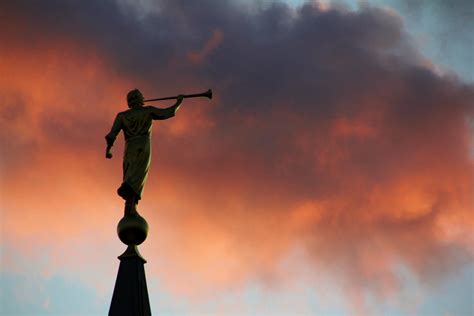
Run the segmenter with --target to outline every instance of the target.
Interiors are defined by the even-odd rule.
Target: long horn
[[[183,95],[184,98],[205,97],[212,99],[212,90],[210,89],[205,92],[196,94]],[[176,99],[179,97],[177,96],[171,96],[173,97],[168,97],[149,99],[143,101],[145,102],[157,101],[162,100]]]

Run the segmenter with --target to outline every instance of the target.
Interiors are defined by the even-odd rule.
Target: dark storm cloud
[[[336,67],[349,66],[354,68],[344,70],[344,75],[357,76],[361,73],[376,70],[368,60],[384,50],[397,49],[403,40],[398,18],[379,14],[375,9],[356,14],[336,10],[323,13],[307,4],[296,15],[287,5],[276,3],[261,11],[247,12],[240,10],[227,1],[175,1],[159,1],[160,12],[138,19],[130,7],[117,5],[115,1],[100,1],[85,5],[77,1],[46,1],[42,2],[18,1],[2,3],[2,12],[11,12],[3,22],[3,37],[14,42],[20,41],[27,48],[32,44],[47,50],[47,43],[52,40],[68,40],[77,41],[86,47],[94,47],[106,55],[119,74],[154,80],[176,80],[175,74],[195,77],[232,84],[234,93],[222,95],[245,104],[247,99],[253,99],[255,93],[264,96],[278,94],[274,97],[306,95],[330,88],[333,81],[342,79],[340,75],[331,70]],[[187,60],[188,53],[199,49],[215,30],[219,30],[225,35],[222,44],[198,68]],[[303,79],[299,86],[294,75],[315,78],[309,87]],[[340,94],[336,91],[327,91],[327,97],[331,97],[330,93]],[[287,84],[291,84],[290,91],[286,91]],[[399,51],[406,53],[406,49]],[[352,82],[350,76],[347,81]]]
[[[176,80],[175,72],[186,75],[183,71],[189,71],[189,65],[184,61],[188,52],[200,49],[202,44],[216,28],[222,28],[234,34],[245,43],[245,34],[253,30],[252,26],[245,27],[251,17],[241,12],[236,11],[228,1],[201,1],[195,4],[190,1],[176,2],[163,1],[156,3],[163,9],[158,13],[150,14],[138,19],[135,9],[129,4],[118,5],[116,1],[109,0],[84,4],[78,1],[27,1],[3,2],[0,6],[3,13],[1,37],[4,43],[10,42],[12,46],[21,44],[24,49],[34,49],[47,50],[49,44],[55,41],[65,42],[69,40],[80,44],[87,48],[92,47],[107,56],[118,75],[150,79]]]

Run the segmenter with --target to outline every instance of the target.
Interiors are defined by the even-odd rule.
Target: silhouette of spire
[[[139,252],[137,245],[141,244],[146,238],[148,231],[148,225],[144,218],[140,216],[137,212],[129,212],[126,205],[125,215],[118,224],[117,230],[120,240],[128,246],[125,252],[118,257],[120,264],[108,316],[150,316],[151,312],[147,287],[144,265],[146,261]]]

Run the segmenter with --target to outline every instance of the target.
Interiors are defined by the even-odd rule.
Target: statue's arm
[[[115,119],[110,132],[105,136],[106,142],[107,143],[106,150],[106,158],[110,159],[112,156],[111,149],[114,143],[117,136],[122,128],[122,118],[120,114],[118,114]]]
[[[167,119],[173,117],[183,101],[183,96],[181,95],[177,97],[177,102],[173,105],[167,108],[157,108],[152,106],[148,107],[151,109],[152,114],[152,118],[155,120],[162,120]]]

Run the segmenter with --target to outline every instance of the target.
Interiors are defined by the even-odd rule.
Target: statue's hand
[[[107,151],[105,156],[106,156],[107,159],[111,159],[113,156],[111,152],[109,151]]]

